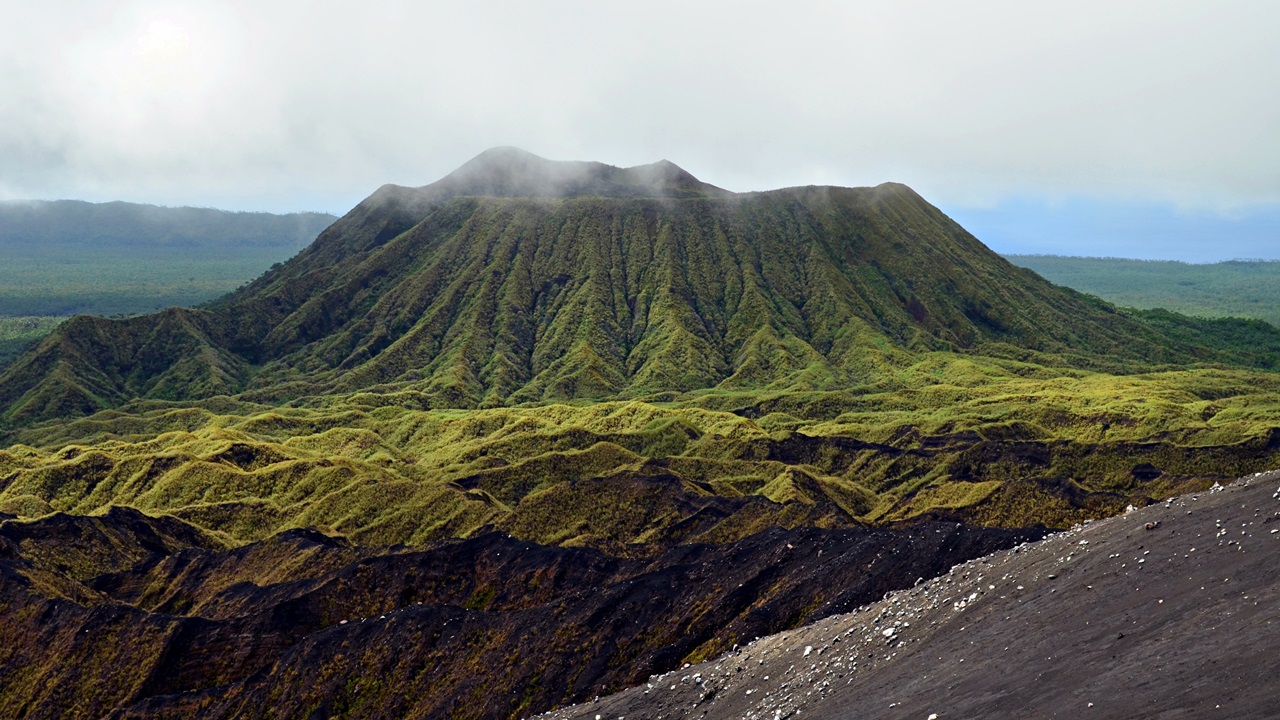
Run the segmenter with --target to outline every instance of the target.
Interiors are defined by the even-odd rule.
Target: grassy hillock
[[[1062,526],[1280,463],[1280,379],[1248,371],[1203,369],[1120,376],[1080,371],[1064,373],[1007,361],[983,363],[938,352],[902,369],[902,386],[873,392],[759,395],[694,393],[663,404],[621,401],[469,410],[417,410],[389,404],[384,396],[367,393],[318,399],[309,407],[255,407],[224,399],[184,406],[149,402],[79,420],[38,425],[12,435],[17,444],[0,455],[0,511],[30,516],[50,512],[96,513],[118,504],[175,515],[235,542],[262,538],[286,528],[316,526],[369,544],[426,542],[494,527],[543,543],[592,546],[617,551],[634,542],[734,540],[773,525],[834,527],[942,516],[1007,526],[1043,523]]]

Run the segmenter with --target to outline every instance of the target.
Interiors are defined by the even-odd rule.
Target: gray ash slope
[[[1280,516],[1280,472],[1271,472],[1073,529],[1038,542],[958,565],[948,574],[850,613],[760,640],[709,663],[650,678],[646,684],[588,704],[544,715],[545,720],[586,718],[642,720],[681,718],[937,718],[1274,718],[1280,715]]]

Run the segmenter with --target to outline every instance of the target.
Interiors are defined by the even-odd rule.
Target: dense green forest
[[[64,318],[76,314],[111,316],[153,312],[167,307],[198,305],[225,294],[258,276],[275,263],[284,261],[309,244],[334,218],[321,213],[274,214],[233,212],[203,208],[172,208],[116,202],[98,204],[76,201],[0,202],[0,367],[8,363],[31,343],[45,335]]]
[[[132,253],[124,249],[89,251],[66,248],[61,253],[47,252],[43,255],[5,256],[0,269],[0,317],[93,315],[112,316],[153,312],[167,307],[196,305],[223,295],[261,274],[273,264],[295,254],[296,250],[283,247],[265,248],[254,247],[228,252],[217,248],[163,249]]]
[[[1093,258],[1044,255],[1007,255],[1007,259],[1017,265],[1031,269],[1052,282],[1094,295],[1121,306],[1148,309],[1162,308],[1185,314],[1204,317],[1242,317],[1262,320],[1280,327],[1280,261],[1232,261],[1213,264],[1194,264],[1171,261],[1155,261],[1109,258]]]

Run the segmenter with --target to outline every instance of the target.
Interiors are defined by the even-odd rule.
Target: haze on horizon
[[[977,3],[701,3],[695,7],[664,1],[624,7],[567,1],[551,8],[515,3],[300,2],[89,0],[73,4],[9,4],[0,31],[0,198],[70,198],[276,211],[321,210],[340,214],[384,182],[419,186],[438,179],[487,147],[510,144],[553,159],[596,160],[622,166],[670,159],[705,181],[739,192],[803,184],[871,185],[892,179],[909,184],[999,251],[1121,256],[1206,261],[1245,257],[1280,258],[1280,48],[1280,5],[1263,2],[1080,2],[1064,7],[991,0]]]

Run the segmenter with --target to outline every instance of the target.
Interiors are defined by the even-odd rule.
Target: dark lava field
[[[510,717],[526,706],[554,707],[632,685],[691,656],[713,657],[750,639],[857,607],[964,561],[1044,535],[1042,530],[1012,531],[932,521],[901,528],[770,530],[731,544],[648,547],[648,555],[624,559],[594,550],[537,545],[495,532],[425,548],[365,548],[309,530],[290,531],[241,547],[225,549],[199,530],[174,518],[153,518],[119,507],[100,517],[56,515],[32,523],[0,522],[0,677],[5,678],[0,716],[30,718],[95,717],[140,718],[237,717]]]

